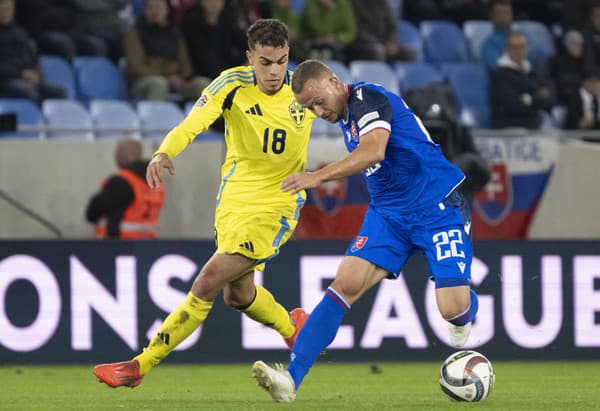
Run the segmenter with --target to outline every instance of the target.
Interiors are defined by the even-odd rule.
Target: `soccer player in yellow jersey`
[[[222,114],[226,123],[225,137],[227,153],[222,169],[222,181],[217,195],[216,228],[217,249],[198,274],[185,300],[164,321],[157,334],[143,351],[130,361],[97,365],[93,370],[99,380],[114,388],[120,386],[136,387],[144,376],[180,343],[204,322],[219,292],[223,290],[225,302],[253,319],[278,331],[291,349],[307,314],[299,308],[288,313],[265,288],[254,284],[254,270],[261,270],[266,261],[278,254],[280,246],[286,242],[295,228],[305,197],[305,191],[292,195],[280,189],[281,181],[290,175],[305,170],[308,140],[314,115],[297,104],[290,86],[290,73],[287,69],[289,48],[287,27],[277,19],[260,19],[248,29],[248,46],[247,57],[251,65],[226,70],[207,87],[187,117],[166,136],[147,168],[147,182],[152,188],[163,185],[163,168],[174,174],[172,159],[205,130]]]

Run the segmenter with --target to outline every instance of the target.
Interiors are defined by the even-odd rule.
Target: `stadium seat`
[[[471,63],[442,64],[441,71],[445,74],[455,93],[457,100],[459,106],[469,105],[470,106],[489,106],[489,91],[488,93],[489,84],[488,73],[482,65]]]
[[[290,5],[293,11],[299,16],[301,15],[305,4],[306,0],[291,0],[290,3]]]
[[[554,39],[549,29],[542,23],[535,21],[515,21],[512,26],[513,30],[522,32],[527,36],[529,44],[530,54],[535,61],[541,58],[548,58],[555,55],[555,48]]]
[[[137,103],[137,113],[140,120],[142,131],[142,139],[162,140],[169,131],[183,120],[184,114],[180,108],[172,102],[164,101],[156,101],[142,100]]]
[[[474,63],[448,63],[441,66],[441,71],[447,78],[454,91],[456,98],[461,121],[464,124],[479,128],[489,128],[490,120],[489,81],[487,72],[482,65]]]
[[[426,20],[421,22],[420,27],[420,32],[423,39],[425,60],[428,62],[435,64],[447,62],[467,62],[469,56],[466,39],[460,27],[454,22],[443,20]]]
[[[363,81],[380,84],[387,89],[395,93],[399,93],[399,85],[396,75],[390,66],[386,62],[375,61],[355,60],[350,63],[350,72],[353,81]]]
[[[421,34],[417,28],[413,24],[408,21],[402,20],[397,20],[397,29],[399,38],[401,43],[415,50],[416,54],[416,61],[423,61],[423,42]]]
[[[344,63],[340,61],[334,60],[325,60],[324,62],[336,75],[342,82],[347,83],[352,83],[352,77],[348,69]]]
[[[476,107],[464,106],[460,111],[459,116],[459,120],[460,124],[473,128],[487,129],[491,128],[491,109],[488,107]]]
[[[89,108],[95,130],[96,139],[118,139],[126,135],[136,138],[140,137],[139,130],[139,121],[137,116],[130,104],[124,101],[116,100],[92,100],[89,104]]]
[[[403,12],[404,0],[387,0],[388,5],[393,18],[398,19],[402,18]]]
[[[486,39],[493,31],[493,25],[491,21],[487,20],[468,20],[463,23],[463,33],[468,43],[471,57],[475,61],[481,61],[481,48],[483,43]]]
[[[23,126],[43,127],[45,125],[43,117],[41,112],[35,103],[26,99],[20,99],[2,98],[0,101],[0,113],[16,113],[17,130]],[[32,131],[30,132],[0,132],[0,137],[31,138],[44,138],[44,133],[41,131]]]
[[[78,97],[83,101],[88,101],[98,99],[104,99],[108,100],[115,99],[120,99],[124,97],[124,83],[121,71],[116,65],[109,60],[103,57],[76,57],[73,62],[75,70]]]
[[[423,62],[395,62],[395,69],[400,85],[401,92],[405,93],[415,88],[419,88],[435,82],[442,82],[443,78],[433,65]]]
[[[42,55],[40,58],[40,63],[44,82],[53,85],[61,87],[65,90],[69,99],[76,99],[75,77],[72,66],[63,58],[58,56]]]
[[[74,100],[60,99],[45,99],[42,104],[42,110],[48,127],[60,128],[64,130],[56,131],[47,130],[46,137],[49,139],[63,138],[61,139],[93,140],[94,136],[90,130],[93,126],[91,117],[87,109],[79,102]],[[81,129],[88,129],[86,132]]]

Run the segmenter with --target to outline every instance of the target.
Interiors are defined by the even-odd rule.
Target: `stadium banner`
[[[182,301],[202,263],[212,254],[214,247],[210,241],[1,241],[0,246],[0,364],[94,363],[125,360],[138,353],[155,333],[163,318]],[[597,242],[539,241],[480,241],[475,243],[475,256],[472,268],[473,285],[479,295],[480,307],[467,348],[477,349],[493,361],[497,359],[600,359],[600,247]],[[427,279],[427,264],[419,255],[408,261],[400,280],[383,280],[349,310],[331,347],[320,357],[320,361],[387,361],[442,360],[455,350],[449,343],[446,323],[440,318],[435,302],[433,282]],[[171,354],[167,362],[208,363],[266,361],[286,361],[289,354],[280,336],[275,332],[248,319],[240,313],[225,306],[220,296],[206,322]],[[343,241],[296,241],[289,242],[263,273],[255,273],[256,281],[265,285],[287,308],[301,306],[310,311],[320,300],[324,290],[333,278],[347,243]]]
[[[475,137],[475,143],[480,153],[489,163],[491,170],[491,177],[484,189],[475,195],[473,202],[473,236],[477,239],[514,239],[527,238],[528,230],[558,158],[559,146],[558,138],[554,136],[534,134],[526,137]]]

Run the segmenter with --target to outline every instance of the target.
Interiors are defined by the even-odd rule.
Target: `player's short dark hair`
[[[332,73],[330,68],[322,62],[313,59],[309,59],[299,64],[294,70],[292,78],[292,89],[294,93],[300,93],[302,90],[306,81],[310,79],[318,78],[325,74],[329,74]]]
[[[276,48],[281,48],[286,47],[289,43],[288,28],[286,24],[276,19],[259,19],[248,28],[247,32],[248,46],[250,50],[254,50],[256,45],[268,46]]]

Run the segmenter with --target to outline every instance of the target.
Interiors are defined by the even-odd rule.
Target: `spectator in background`
[[[234,0],[234,3],[237,4],[237,8],[236,15],[238,19],[238,25],[241,30],[245,31],[255,22],[259,19],[271,18],[271,1],[267,0]]]
[[[193,71],[185,41],[178,29],[174,27],[170,20],[168,0],[146,0],[143,13],[137,20],[135,26],[131,27],[125,37],[125,54],[127,62],[127,72],[131,85],[130,92],[132,97],[153,100],[165,100],[169,93],[179,93],[188,100],[192,100],[198,97],[203,88],[209,83],[208,79],[199,77],[191,79]]]
[[[493,32],[483,42],[481,48],[481,55],[482,61],[488,70],[493,70],[497,67],[499,58],[503,55],[505,48],[506,38],[513,20],[513,12],[512,5],[510,0],[493,0],[491,6],[489,17],[494,27]]]
[[[384,61],[407,60],[411,61],[416,59],[416,51],[405,46],[400,41],[397,29],[397,22],[392,16],[387,0],[352,0],[352,5],[356,20],[357,33],[354,41],[348,51],[348,58],[356,60],[375,60]]]
[[[532,129],[539,128],[542,122],[541,110],[551,110],[554,100],[549,89],[544,86],[527,58],[528,46],[527,36],[520,32],[510,32],[507,38],[506,51],[499,60],[497,68],[492,72],[490,83],[490,93],[492,112],[492,124],[494,128],[515,127],[522,127]]]
[[[581,33],[575,30],[570,30],[563,36],[563,44],[555,58],[554,65],[554,74],[557,96],[559,103],[566,105],[578,91],[584,78],[585,67],[584,60],[584,39]]]
[[[116,63],[123,55],[123,49],[122,45],[124,32],[126,27],[119,14],[131,0],[66,0],[70,6],[73,13],[74,28],[73,35],[81,35],[94,37],[103,43],[106,51],[104,54]]]
[[[73,28],[75,17],[73,11],[64,0],[18,0],[17,5],[17,19],[28,31],[34,38],[39,48],[39,54],[59,55],[70,62],[76,56],[106,56],[107,51],[103,41],[95,36],[79,32]]]
[[[566,129],[592,130],[596,130],[600,129],[600,74],[597,68],[586,74],[585,78],[577,93],[573,95],[567,107],[567,116],[565,126]]]
[[[181,28],[187,44],[195,75],[211,79],[215,78],[224,70],[229,67],[243,64],[245,60],[244,51],[246,47],[246,39],[244,33],[237,27],[235,15],[227,13],[225,9],[225,0],[199,0],[197,6],[186,13]]]
[[[354,40],[356,36],[356,27],[354,14],[350,0],[308,0],[305,4],[301,18],[301,22],[303,34],[309,43],[311,58],[345,60],[346,49]]]
[[[66,98],[65,89],[44,83],[39,65],[39,58],[32,39],[25,30],[17,26],[14,20],[15,8],[15,0],[0,0],[0,97],[23,98],[31,100],[39,104],[45,98]]]
[[[308,50],[306,42],[301,31],[301,27],[300,16],[292,9],[290,0],[273,0],[271,8],[272,17],[281,21],[288,26],[290,43],[290,59],[299,62],[305,60],[308,56]]]
[[[139,141],[126,138],[118,141],[115,152],[115,161],[119,169],[117,174],[111,176],[102,183],[101,190],[91,198],[86,210],[86,219],[96,226],[95,233],[97,238],[144,239],[158,238],[159,215],[164,203],[164,188],[151,189],[146,182],[145,177],[148,161],[142,159],[142,147]]]
[[[585,61],[586,69],[591,70],[594,68],[600,67],[600,3],[597,2],[593,4],[590,11],[589,20],[583,28],[585,48]]]
[[[173,23],[177,26],[181,24],[187,11],[193,8],[198,4],[198,0],[171,0],[170,3],[172,14]]]

